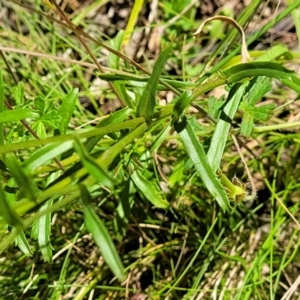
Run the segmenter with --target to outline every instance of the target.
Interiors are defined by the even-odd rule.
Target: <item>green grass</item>
[[[290,69],[299,64],[299,53],[280,43],[269,45],[262,51],[251,50],[253,43],[261,40],[266,32],[287,16],[297,16],[300,0],[283,8],[264,27],[257,21],[256,30],[246,41],[251,60],[241,64],[240,37],[236,30],[221,23],[205,24],[204,31],[196,40],[192,35],[201,23],[197,16],[196,1],[186,0],[181,6],[175,1],[161,1],[156,9],[159,18],[150,25],[153,31],[163,29],[161,39],[156,39],[157,48],[133,53],[132,27],[135,33],[144,29],[140,22],[147,16],[149,3],[138,1],[121,29],[118,23],[105,26],[89,13],[98,7],[105,14],[106,2],[96,1],[73,15],[75,7],[54,11],[39,1],[23,6],[14,2],[0,4],[0,11],[10,7],[11,16],[0,21],[2,40],[0,67],[0,172],[1,177],[0,198],[0,296],[15,299],[136,299],[143,296],[148,299],[279,299],[290,292],[290,299],[297,299],[299,264],[299,212],[300,172],[299,163],[300,137],[298,131],[300,80],[298,74]],[[250,21],[258,17],[260,1],[254,1],[233,18],[245,29]],[[65,16],[73,16],[76,28],[67,20]],[[219,11],[226,16],[232,16],[234,11]],[[34,137],[27,127],[39,137]],[[190,10],[181,11],[190,5]]]

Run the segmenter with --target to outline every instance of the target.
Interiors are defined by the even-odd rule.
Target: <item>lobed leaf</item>
[[[270,78],[264,77],[259,76],[250,81],[250,86],[251,86],[248,93],[247,101],[244,101],[250,106],[254,106],[265,94],[271,90],[272,86]]]

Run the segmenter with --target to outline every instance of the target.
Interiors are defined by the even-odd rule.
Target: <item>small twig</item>
[[[97,66],[98,70],[102,73],[105,73],[102,67],[97,60],[95,56],[90,49],[87,44],[82,37],[80,33],[73,29],[77,29],[76,27],[68,18],[57,3],[55,1],[51,0],[51,3],[55,6],[56,10],[58,13],[65,21],[69,26],[71,30],[75,33],[76,36],[79,40],[85,49],[89,54],[92,59]],[[117,90],[111,82],[109,82],[109,84],[112,90],[113,90],[123,107],[127,106],[126,105],[123,100],[121,96],[119,94]]]

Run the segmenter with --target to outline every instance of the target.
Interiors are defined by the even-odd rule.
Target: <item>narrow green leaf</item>
[[[295,76],[290,76],[290,78],[286,79],[282,79],[282,83],[295,91],[299,94],[300,94],[300,79]]]
[[[293,56],[286,46],[281,44],[277,44],[279,45],[276,45],[267,50],[264,54],[257,58],[256,61],[273,61],[283,56],[292,60]]]
[[[83,164],[88,171],[91,176],[93,176],[96,181],[112,189],[113,189],[114,185],[114,181],[98,163],[97,160],[90,156],[84,147],[77,138],[76,140],[75,138],[74,146],[76,151],[79,155]]]
[[[4,111],[4,84],[3,79],[2,70],[0,70],[0,116]],[[4,145],[5,144],[3,128],[3,123],[0,122],[0,145]],[[0,119],[1,121],[1,117]]]
[[[100,249],[104,259],[114,274],[120,281],[124,280],[126,276],[124,268],[120,258],[118,254],[114,244],[108,231],[101,219],[97,215],[92,206],[89,193],[87,189],[84,185],[80,184],[81,197],[85,219],[85,223],[88,230],[92,235],[97,245]]]
[[[160,54],[154,66],[153,71],[143,92],[140,98],[137,108],[137,116],[144,117],[148,123],[150,122],[154,113],[154,108],[156,104],[156,91],[157,87],[163,67],[169,56],[169,54],[172,48],[172,44],[163,50]]]
[[[72,90],[62,102],[62,103],[59,110],[58,109],[58,114],[61,118],[60,124],[59,125],[59,129],[61,134],[65,134],[66,132],[73,113],[75,106],[79,90],[77,87],[76,89]]]
[[[23,197],[27,198],[33,201],[35,201],[38,195],[38,190],[34,183],[27,175],[13,154],[10,154],[6,156],[5,162],[8,168],[15,180],[21,192]]]
[[[45,139],[35,140],[31,140],[22,142],[14,143],[0,147],[0,154],[31,147],[35,147],[45,145],[50,143],[59,142],[64,142],[68,140],[74,140],[75,135],[80,139],[90,138],[95,136],[109,134],[121,130],[129,128],[134,128],[138,127],[145,122],[145,118],[136,118],[131,120],[116,124],[111,124],[102,128],[98,128],[92,129],[85,131],[57,136],[49,137]]]
[[[158,190],[157,186],[150,182],[138,171],[134,171],[131,176],[131,178],[137,187],[143,194],[146,198],[148,200],[156,207],[166,209],[169,207],[169,203],[162,197],[162,193]]]
[[[131,209],[133,206],[135,201],[134,194],[133,184],[132,181],[128,181],[124,183],[123,184],[123,191],[121,197],[121,201],[120,201],[116,210],[116,217],[114,220],[114,226],[116,234],[116,237],[119,242],[126,233],[126,227],[129,221]]]
[[[110,40],[111,47],[116,50],[119,51],[121,50],[121,47],[124,35],[124,30],[120,30],[114,38]],[[120,57],[110,52],[108,58],[108,65],[111,69],[115,69],[118,70],[119,68]]]
[[[15,239],[15,243],[24,254],[29,257],[33,255],[33,253],[27,240],[25,235],[23,231],[21,231],[17,237]]]
[[[130,10],[130,14],[128,22],[126,26],[125,32],[124,35],[123,46],[125,47],[127,46],[131,36],[133,33],[134,28],[138,18],[143,6],[144,2],[144,0],[135,0],[132,9]]]
[[[174,106],[173,113],[174,115],[173,120],[173,124],[179,119],[184,112],[184,111],[189,105],[192,99],[192,91],[186,90],[183,94],[176,99],[174,100],[176,101]]]
[[[100,128],[113,124],[121,124],[131,113],[132,111],[133,110],[127,107],[125,108],[117,111],[111,114],[106,118],[102,120],[97,124],[96,128]],[[87,141],[85,146],[86,146],[87,151],[90,152],[99,141],[103,138],[105,134],[100,134],[96,136],[91,138]],[[113,138],[117,138],[117,136],[116,132],[111,132],[107,134]]]
[[[272,71],[286,74],[285,78],[289,78],[287,77],[291,75],[296,73],[295,72],[286,68],[280,64],[275,62],[255,61],[256,62],[243,63],[236,65],[232,66],[232,67],[225,70],[223,72],[226,77],[229,77],[238,73],[253,70],[264,70],[269,71],[271,75]],[[274,76],[269,76],[269,77],[273,77]]]
[[[248,83],[241,84],[236,84],[231,90],[228,96],[227,102],[223,110],[220,115],[215,131],[213,135],[211,143],[207,154],[207,158],[210,165],[213,171],[216,172],[219,168],[222,157],[226,144],[228,136],[229,131],[231,127],[231,122],[238,108],[245,91],[245,89]]]
[[[249,63],[244,63],[236,65],[230,68],[223,71],[223,73],[227,78],[226,80],[228,84],[234,83],[242,80],[249,77],[264,76],[275,78],[283,80],[284,79],[289,79],[296,73],[293,71],[288,69],[277,63],[271,62],[253,62]]]
[[[0,112],[0,123],[11,122],[15,122],[24,119],[29,118],[33,118],[38,117],[38,114],[31,109],[27,108],[19,108],[12,110],[8,110]]]
[[[171,128],[171,124],[170,123],[159,133],[154,141],[151,146],[151,151],[153,151],[157,150],[165,139],[166,137],[169,133]]]
[[[173,187],[176,184],[178,184],[183,180],[184,176],[184,167],[186,162],[184,160],[180,160],[175,166],[172,171],[172,173],[168,180],[169,186]]]
[[[146,82],[149,80],[149,76],[140,75],[129,73],[128,73],[121,71],[120,73],[116,74],[108,73],[110,74],[106,74],[101,73],[96,75],[103,80],[108,81],[118,81],[122,82],[127,83],[130,85],[137,86],[142,86],[137,84],[139,83],[137,82]],[[184,82],[176,80],[164,79],[163,78],[163,82],[174,87],[174,88],[181,89],[192,89],[196,87],[198,85],[193,82],[189,81]],[[144,86],[146,85],[141,85]]]
[[[38,236],[38,241],[41,253],[45,262],[51,262],[52,260],[52,247],[50,242],[51,226],[51,213],[46,213],[41,217],[37,220]],[[52,206],[53,200],[50,200],[43,204],[43,205],[40,209],[40,211],[44,211]]]
[[[19,229],[23,228],[21,220],[18,218],[17,214],[14,210],[10,205],[7,200],[6,196],[3,190],[1,184],[0,187],[0,213],[8,225],[13,226]]]
[[[195,133],[190,123],[190,120],[185,118],[181,123],[177,124],[175,128],[179,134],[183,144],[185,147],[187,152],[204,184],[213,197],[215,198],[223,210],[226,211],[229,205],[228,198],[215,173],[211,167],[205,153],[203,146],[199,142]]]
[[[73,141],[65,141],[67,142],[49,144],[37,150],[30,155],[30,156],[22,165],[27,172],[30,172],[36,169],[41,166],[45,163],[56,157],[62,153],[65,152],[73,147]]]

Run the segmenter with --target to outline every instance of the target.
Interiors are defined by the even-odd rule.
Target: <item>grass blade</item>
[[[91,204],[89,192],[83,184],[79,185],[81,193],[81,197],[84,213],[85,219],[85,223],[88,230],[92,235],[97,245],[100,249],[104,259],[114,274],[120,281],[124,280],[126,276],[124,268],[120,258],[118,254],[114,244],[108,231],[101,219],[98,217]]]
[[[144,0],[138,0],[134,1],[134,4],[130,14],[129,20],[126,26],[125,33],[124,32],[123,46],[126,47],[129,41],[138,18],[140,12],[143,6],[144,2]]]

